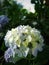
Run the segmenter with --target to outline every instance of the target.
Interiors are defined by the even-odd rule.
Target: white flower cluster
[[[19,4],[23,6],[23,9],[25,9],[29,12],[28,13],[30,12],[35,13],[35,4],[33,4],[32,5],[31,0],[13,0],[18,4]]]
[[[22,58],[26,57],[30,52],[31,50],[31,54],[36,57],[38,52],[38,51],[42,51],[44,49],[42,47],[44,46],[43,42],[44,42],[43,38],[38,30],[34,28],[32,28],[28,25],[26,26],[22,25],[24,26],[21,25],[17,27],[12,29],[13,30],[8,30],[8,32],[6,34],[5,39],[4,37],[6,47],[8,47],[8,49],[9,50],[5,51],[4,57],[7,62],[15,62]]]

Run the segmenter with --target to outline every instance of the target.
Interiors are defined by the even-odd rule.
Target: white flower
[[[31,54],[36,57],[39,51],[41,52],[43,49],[44,44],[42,43],[44,42],[43,37],[42,37],[40,32],[36,29],[35,28],[31,28],[28,24],[27,26],[22,25],[24,26],[21,25],[15,28],[13,28],[9,31],[7,33],[4,39],[5,40],[5,44],[7,48],[8,46],[8,49],[5,53],[5,60],[8,61],[9,59],[9,62],[16,61],[21,58],[27,57],[27,56],[30,51],[30,48],[32,53]],[[7,55],[7,59],[6,57]],[[10,52],[12,53],[9,53]],[[15,61],[15,59],[16,59],[16,60]]]
[[[29,4],[25,3],[27,4],[23,5],[23,9],[25,9],[29,12],[28,13],[30,12],[35,13],[35,4],[30,4],[32,3]],[[25,5],[26,5],[26,6],[25,7]]]
[[[29,13],[30,12],[35,13],[35,4],[33,4],[32,5],[31,0],[13,0],[17,2],[15,3],[22,5],[24,10],[25,8],[28,12]]]
[[[13,0],[18,2],[16,3],[19,4],[23,4],[21,5],[28,3],[32,2],[30,1],[32,0]]]

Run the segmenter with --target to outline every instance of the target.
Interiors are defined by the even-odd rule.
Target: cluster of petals
[[[27,26],[21,25],[17,27],[10,30],[8,30],[8,32],[6,34],[4,39],[6,47],[8,47],[8,49],[9,50],[5,51],[4,57],[7,62],[15,62],[22,58],[27,57],[27,56],[30,52],[31,50],[31,55],[35,56],[36,57],[38,53],[38,52],[43,50],[44,43],[42,42],[44,42],[43,38],[41,34],[37,29],[33,28],[28,25]]]

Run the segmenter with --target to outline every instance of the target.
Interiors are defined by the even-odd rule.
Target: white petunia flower
[[[23,6],[23,9],[25,9],[29,12],[28,13],[30,12],[35,13],[35,4],[33,4],[32,5],[31,0],[13,0],[18,4],[19,4]]]

